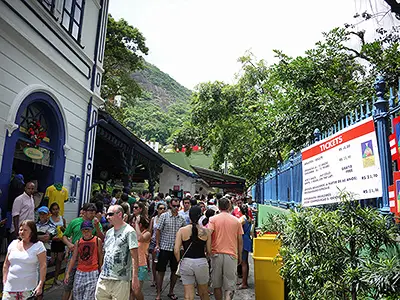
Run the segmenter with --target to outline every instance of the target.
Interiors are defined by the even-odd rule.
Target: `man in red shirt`
[[[240,208],[243,204],[243,200],[242,198],[238,198],[236,202],[236,206],[233,211],[232,213],[235,217],[239,218],[243,215],[240,210]],[[248,214],[251,219],[252,220],[253,220],[253,216],[250,207],[248,209]]]

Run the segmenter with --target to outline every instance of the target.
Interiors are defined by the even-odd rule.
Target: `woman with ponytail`
[[[243,241],[242,258],[241,266],[242,270],[242,281],[239,285],[239,289],[248,289],[248,282],[249,264],[248,260],[249,252],[252,252],[252,242],[251,235],[252,221],[249,215],[248,205],[242,204],[239,208],[242,215],[239,220],[242,225],[244,234],[242,236]]]
[[[195,283],[197,283],[198,294],[202,300],[209,300],[208,288],[209,274],[209,268],[206,256],[211,253],[211,236],[208,230],[199,225],[199,220],[202,215],[201,208],[197,205],[191,207],[189,213],[191,224],[188,225],[179,229],[176,237],[174,251],[177,262],[181,259],[180,251],[182,244],[184,249],[180,267],[180,271],[182,282],[184,286],[184,300],[193,300],[195,296]]]
[[[215,215],[215,210],[211,209],[208,209],[205,214],[205,216],[202,220],[202,221],[200,225],[202,225],[202,227],[207,228],[208,228],[209,219],[213,216]]]

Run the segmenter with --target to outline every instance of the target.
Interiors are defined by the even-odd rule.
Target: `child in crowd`
[[[65,245],[62,241],[62,234],[65,230],[66,226],[66,222],[64,218],[59,215],[60,209],[59,205],[55,202],[50,205],[50,211],[51,215],[49,221],[56,227],[57,231],[57,235],[53,237],[51,245],[51,253],[52,261],[55,262],[54,285],[60,285],[63,283],[57,279],[61,269],[61,265],[64,258],[65,249]]]
[[[201,220],[201,224],[198,224],[205,228],[208,228],[209,219],[213,216],[215,215],[215,210],[213,209],[207,209],[207,211],[205,213],[205,218],[202,218]]]
[[[131,299],[135,299],[135,293],[141,294],[141,290],[143,286],[144,281],[148,279],[148,268],[147,263],[148,251],[151,238],[151,234],[148,230],[150,224],[147,218],[143,217],[137,219],[137,221],[133,224],[136,231],[137,238],[138,242],[139,261],[138,266],[138,278],[140,282],[140,291],[131,291]]]
[[[44,245],[46,249],[46,254],[49,259],[51,256],[51,242],[53,238],[57,235],[57,230],[53,223],[51,223],[49,219],[50,216],[50,212],[47,206],[43,206],[38,209],[39,217],[39,219],[36,224],[37,231],[38,235],[38,240],[42,242],[43,242]]]
[[[65,276],[64,282],[68,285],[69,278],[72,268],[75,264],[75,263],[78,258],[77,270],[75,274],[73,290],[73,296],[74,300],[82,300],[95,299],[95,291],[100,269],[103,261],[103,248],[101,239],[96,236],[93,236],[92,232],[94,228],[91,221],[84,221],[81,226],[82,236],[75,244],[74,251]]]

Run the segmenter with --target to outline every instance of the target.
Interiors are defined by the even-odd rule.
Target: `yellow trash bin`
[[[279,251],[280,245],[280,240],[275,240],[276,236],[275,234],[266,234],[253,239],[253,249],[254,269],[255,291],[256,300],[284,300],[285,296],[284,286],[284,282],[279,274],[279,270],[281,265],[281,261],[280,257],[275,263],[275,258]]]

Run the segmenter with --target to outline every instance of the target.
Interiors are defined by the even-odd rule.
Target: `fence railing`
[[[390,151],[388,135],[393,131],[392,121],[395,115],[400,109],[400,79],[397,96],[394,92],[393,87],[389,89],[390,96],[389,101],[385,99],[386,85],[383,77],[380,76],[376,79],[374,87],[376,92],[376,97],[373,97],[372,101],[367,101],[348,115],[332,126],[326,131],[321,133],[319,129],[315,129],[314,134],[314,143],[326,138],[373,115],[374,120],[380,158],[382,178],[382,185],[383,197],[376,199],[366,199],[360,200],[363,205],[373,206],[378,208],[385,212],[389,212],[389,203],[388,186],[393,183],[393,167],[398,168],[392,161]],[[272,170],[266,175],[258,180],[256,184],[252,187],[252,196],[258,203],[290,208],[301,204],[302,200],[302,160],[301,153],[295,153],[292,151],[288,160],[282,163],[277,163],[278,167]]]

